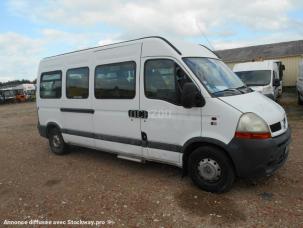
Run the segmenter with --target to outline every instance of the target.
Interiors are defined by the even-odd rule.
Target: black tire
[[[299,91],[298,94],[298,103],[299,105],[303,105],[303,99],[302,101]]]
[[[209,146],[203,146],[194,150],[190,155],[188,162],[188,168],[189,174],[194,184],[203,190],[210,192],[216,193],[220,193],[227,192],[232,186],[235,179],[235,172],[232,164],[230,160],[226,155],[225,152],[215,147]],[[200,162],[209,164],[209,161],[213,162],[217,170],[213,172],[220,172],[220,175],[216,175],[215,180],[208,180],[202,177],[198,168],[199,166],[201,169]],[[209,171],[209,167],[208,169],[207,173]]]
[[[58,155],[63,155],[69,153],[68,146],[64,141],[61,133],[59,129],[55,128],[51,128],[48,134],[48,135],[50,151],[55,154]]]

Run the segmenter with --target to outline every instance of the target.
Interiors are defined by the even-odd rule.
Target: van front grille
[[[270,128],[272,132],[276,132],[280,130],[281,130],[281,122],[277,122],[277,123],[270,125]]]

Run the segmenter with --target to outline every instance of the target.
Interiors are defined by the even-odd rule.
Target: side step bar
[[[123,155],[117,155],[118,158],[127,160],[137,162],[142,163],[146,162],[142,159],[140,158],[131,157]]]

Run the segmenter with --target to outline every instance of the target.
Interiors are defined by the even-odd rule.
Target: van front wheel
[[[198,148],[191,153],[188,161],[189,173],[191,178],[195,185],[204,190],[210,192],[220,193],[228,191],[232,186],[235,179],[235,174],[234,169],[229,158],[225,154],[225,152],[217,148],[209,146],[204,146]]]
[[[57,155],[63,155],[68,153],[68,146],[64,141],[61,132],[56,128],[52,128],[54,129],[51,129],[48,135],[49,140],[49,144],[51,152],[52,152]]]

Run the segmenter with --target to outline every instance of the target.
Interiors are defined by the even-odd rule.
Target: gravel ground
[[[230,192],[218,195],[204,192],[198,189],[193,185],[188,177],[182,178],[180,169],[166,165],[154,163],[141,164],[118,159],[113,155],[93,150],[74,147],[71,154],[64,156],[57,156],[49,153],[47,140],[39,136],[36,127],[37,117],[34,103],[0,105],[0,225],[6,220],[31,221],[29,220],[52,221],[111,221],[113,227],[131,226],[166,227],[245,226],[272,226],[303,227],[303,142],[302,137],[303,129],[303,107],[297,106],[294,94],[284,94],[281,103],[287,109],[290,125],[293,132],[289,158],[286,164],[270,178],[265,178],[255,181],[237,180]]]

